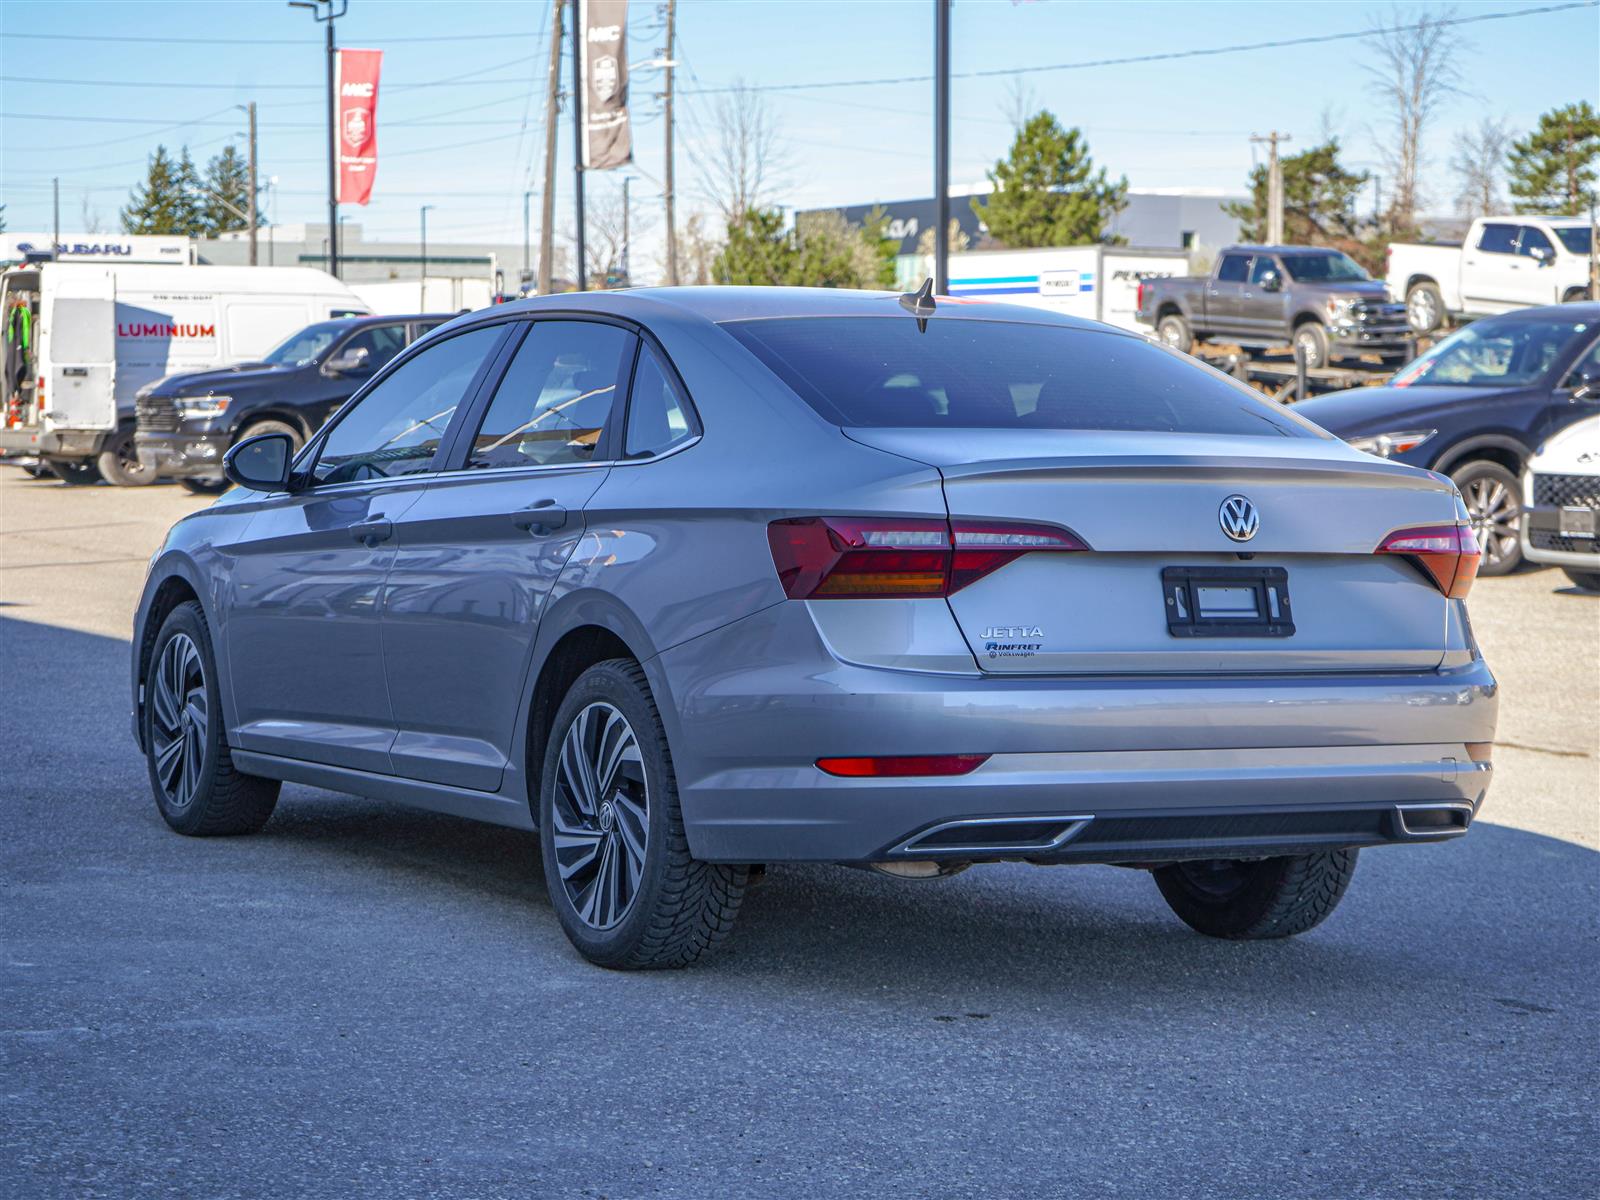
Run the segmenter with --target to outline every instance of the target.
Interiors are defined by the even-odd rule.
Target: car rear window
[[[934,317],[922,333],[910,316],[777,318],[729,322],[723,326],[823,418],[840,426],[1137,431],[1260,436],[1319,437],[1321,432],[1222,373],[1137,337],[1044,325]]]

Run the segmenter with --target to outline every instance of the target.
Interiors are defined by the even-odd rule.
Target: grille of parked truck
[[[1361,266],[1341,251],[1320,247],[1239,245],[1226,248],[1218,256],[1210,276],[1147,280],[1139,286],[1137,320],[1154,328],[1165,344],[1186,352],[1195,341],[1226,340],[1251,351],[1292,343],[1312,369],[1326,366],[1336,352],[1377,351],[1386,362],[1399,363],[1409,355],[1409,334],[1403,306],[1390,302],[1383,281],[1373,280]]]
[[[1520,217],[1482,217],[1473,222],[1463,243],[1439,244],[1393,243],[1388,247],[1387,286],[1392,297],[1403,300],[1411,328],[1422,334],[1438,331],[1450,317],[1481,317],[1533,306],[1589,299],[1593,230],[1588,219],[1567,217]]]

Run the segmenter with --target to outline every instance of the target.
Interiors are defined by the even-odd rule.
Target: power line
[[[290,45],[308,48],[320,47],[319,41],[299,38],[210,38],[158,36],[43,33],[0,31],[0,38],[86,42],[210,45]],[[539,36],[527,30],[518,30],[495,33],[450,34],[403,36],[383,36],[384,43],[429,43],[449,41],[503,40]]]
[[[1167,61],[1362,39],[1409,29],[1411,25],[1377,26],[1363,30],[1213,47],[1024,67],[1012,67],[952,73],[952,78],[965,79],[999,77]],[[740,92],[776,92],[919,83],[933,80],[931,73],[891,77],[771,84],[738,85],[684,89],[684,93],[707,95]],[[1567,2],[1517,10],[1448,18],[1433,22],[1438,26],[1450,26],[1544,14],[1596,6],[1600,0],[1572,0]]]
[[[318,83],[246,83],[239,81],[215,82],[54,78],[5,75],[0,75],[0,82],[37,85],[116,87],[153,89],[280,91],[322,90],[325,85]],[[518,81],[512,79],[486,79],[477,77],[487,73],[530,62],[539,56],[525,56],[440,79],[407,83],[391,83],[384,86],[384,92],[408,91],[446,85],[465,86],[499,85]]]

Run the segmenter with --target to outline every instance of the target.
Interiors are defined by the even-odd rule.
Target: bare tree
[[[1033,86],[1020,76],[1012,76],[1008,82],[1001,107],[1002,114],[1011,125],[1014,132],[1020,132],[1030,119],[1039,112],[1041,107],[1037,99],[1037,94]]]
[[[728,223],[740,221],[748,210],[762,207],[784,180],[790,161],[776,128],[775,120],[761,92],[738,79],[729,91],[718,97],[713,110],[713,143],[693,159],[702,190]]]
[[[1512,136],[1508,121],[1484,117],[1475,129],[1461,131],[1456,134],[1450,167],[1457,181],[1457,207],[1461,215],[1471,218],[1503,212],[1506,205],[1501,190]]]
[[[1390,130],[1383,156],[1386,180],[1392,192],[1387,221],[1391,230],[1400,231],[1414,228],[1416,214],[1424,199],[1420,190],[1420,176],[1424,161],[1423,138],[1444,99],[1459,92],[1460,69],[1455,61],[1463,45],[1452,24],[1453,8],[1414,16],[1395,6],[1384,24],[1375,25],[1371,33],[1373,60],[1366,68],[1377,84],[1390,112]]]
[[[101,221],[98,211],[92,208],[88,194],[86,191],[81,198],[80,221],[80,226],[83,232],[89,234],[99,234],[102,230]]]
[[[624,267],[633,265],[625,261],[629,256],[630,244],[636,249],[644,233],[650,228],[653,218],[647,206],[639,203],[637,194],[625,214],[621,184],[602,190],[597,188],[592,200],[586,197],[586,249],[591,275],[602,282],[609,277],[621,274]]]
[[[705,214],[697,212],[689,216],[686,223],[678,233],[680,282],[684,284],[703,285],[713,283],[713,265],[721,247],[720,242],[707,232]]]

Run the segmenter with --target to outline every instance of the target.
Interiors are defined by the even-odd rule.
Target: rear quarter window
[[[723,326],[824,419],[841,426],[1179,432],[1244,436],[1323,437],[1320,431],[1232,379],[1189,358],[1136,337],[1055,326],[935,317],[921,333],[914,319],[890,316],[781,318],[730,322]]]

